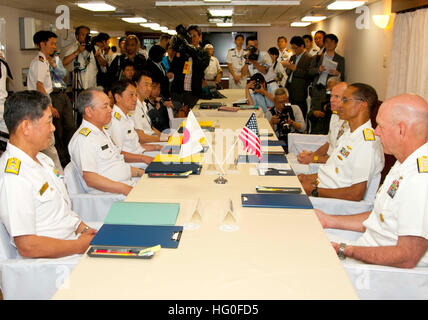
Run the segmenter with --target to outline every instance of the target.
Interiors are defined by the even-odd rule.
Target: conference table
[[[226,184],[218,184],[214,182],[220,171],[219,165],[210,162],[214,158],[207,152],[200,175],[191,175],[184,179],[150,178],[144,175],[124,201],[181,203],[176,224],[184,227],[177,250],[163,248],[151,259],[92,258],[84,254],[68,278],[54,295],[52,299],[130,299],[195,300],[222,299],[226,300],[249,299],[359,299],[351,282],[312,209],[286,209],[241,207],[241,193],[255,193],[256,185],[273,186],[302,187],[296,176],[259,176],[255,169],[256,164],[229,162],[224,166]],[[219,128],[209,134],[216,135],[226,128],[236,136],[246,123],[247,118],[214,118],[210,117],[197,120],[212,120]],[[243,152],[238,142],[232,152],[226,152],[232,143],[222,143],[216,138],[209,141],[220,162],[227,153],[234,159]],[[257,119],[260,132],[273,132],[266,119]],[[278,147],[263,147],[276,152]]]

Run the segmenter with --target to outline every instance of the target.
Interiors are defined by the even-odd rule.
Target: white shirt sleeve
[[[122,121],[115,118],[113,118],[111,122],[111,124],[109,128],[109,132],[112,140],[119,149],[122,150],[123,148],[125,137],[125,132],[121,125],[120,121]]]
[[[402,190],[403,194],[400,195],[400,201],[398,204],[398,236],[419,236],[428,239],[428,187],[427,178],[422,175],[427,173],[422,173],[416,177],[407,182],[408,186]]]
[[[19,176],[13,176],[9,174],[5,174],[2,187],[3,191],[1,194],[1,200],[6,209],[9,214],[4,215],[9,217],[10,221],[5,221],[5,224],[11,237],[35,234],[36,232],[35,207],[32,200],[34,196],[32,187],[30,182]],[[26,201],[22,201],[22,199],[26,199]]]

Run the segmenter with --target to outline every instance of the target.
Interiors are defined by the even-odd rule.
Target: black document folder
[[[202,166],[198,163],[171,163],[155,162],[151,162],[145,170],[146,174],[155,173],[182,173],[190,171],[192,171],[192,174],[200,174],[200,173]]]
[[[241,194],[241,201],[243,207],[254,207],[277,208],[308,209],[312,209],[313,207],[307,195],[303,194],[283,194],[260,193],[256,194]]]

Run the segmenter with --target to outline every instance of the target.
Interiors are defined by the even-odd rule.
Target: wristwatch
[[[318,188],[316,185],[312,191],[311,195],[315,197],[316,197],[320,196],[318,194]]]
[[[84,233],[90,229],[87,225],[79,234],[83,234]]]
[[[339,259],[343,260],[347,259],[346,258],[344,251],[345,251],[346,243],[340,243],[339,247],[338,254]]]

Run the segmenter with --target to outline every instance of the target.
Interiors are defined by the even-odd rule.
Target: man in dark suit
[[[204,75],[204,71],[209,64],[210,58],[207,52],[199,45],[202,41],[202,32],[199,26],[193,25],[186,30],[191,38],[191,45],[185,45],[181,48],[174,48],[177,52],[176,56],[171,65],[171,70],[174,74],[174,79],[171,90],[172,97],[174,101],[178,101],[189,108],[193,108],[202,94],[202,82]]]
[[[166,74],[166,70],[162,64],[162,59],[166,51],[164,48],[159,45],[154,45],[149,51],[149,58],[146,64],[145,69],[149,71],[152,76],[152,81],[160,84],[161,91],[160,93],[161,97],[165,100],[170,100],[169,79]]]
[[[311,99],[312,106],[319,109],[328,102],[326,91],[326,87],[328,79],[333,76],[339,77],[339,81],[345,81],[345,58],[335,52],[338,42],[338,38],[333,34],[327,34],[324,38],[324,45],[325,51],[323,55],[317,59],[314,56],[309,72],[310,76],[314,77],[312,82]],[[337,64],[335,69],[326,70],[325,64],[326,60],[331,60]]]
[[[294,55],[290,57],[290,62],[285,64],[286,70],[288,77],[286,84],[289,94],[289,100],[291,104],[298,105],[302,111],[303,116],[306,117],[308,107],[306,102],[307,92],[307,88],[309,85],[309,69],[311,65],[311,58],[305,50],[305,44],[303,38],[299,36],[295,36],[290,41],[291,47],[294,53]]]

